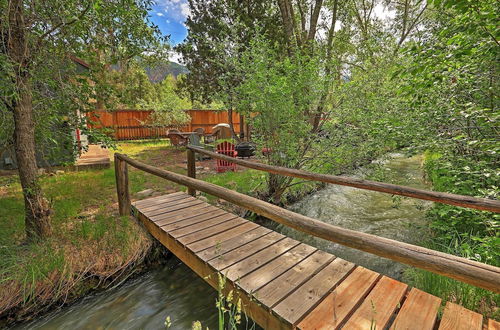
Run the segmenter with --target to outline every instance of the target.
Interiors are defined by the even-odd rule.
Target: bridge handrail
[[[130,214],[130,199],[128,189],[128,176],[127,163],[136,168],[181,185],[216,196],[287,226],[311,235],[346,246],[433,272],[498,293],[500,293],[500,268],[493,266],[398,241],[339,227],[302,215],[293,212],[263,201],[214,184],[154,167],[143,163],[121,154],[115,154],[115,175],[116,175],[120,214],[125,215]],[[194,152],[190,157],[194,158]]]
[[[350,177],[315,173],[302,170],[293,169],[238,159],[215,153],[198,147],[188,146],[189,150],[215,158],[232,162],[242,166],[271,173],[314,181],[318,181],[328,183],[393,194],[452,205],[500,213],[500,201],[496,200],[432,191],[368,180]]]

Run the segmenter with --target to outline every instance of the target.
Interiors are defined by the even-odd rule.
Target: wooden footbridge
[[[443,302],[439,298],[320,250],[225,211],[194,197],[199,190],[226,200],[275,221],[315,236],[427,270],[500,293],[500,268],[404,243],[327,224],[219,186],[195,179],[195,152],[234,162],[241,165],[279,174],[379,191],[496,212],[500,212],[500,201],[426,191],[364,180],[310,173],[230,158],[201,149],[188,146],[188,177],[153,167],[119,154],[115,154],[115,164],[120,213],[124,215],[132,214],[144,224],[148,231],[168,249],[214,288],[219,288],[219,273],[227,279],[223,291],[235,290],[242,302],[244,312],[264,329],[386,329],[500,329],[500,323],[450,302]],[[188,194],[180,192],[147,199],[131,203],[129,198],[127,164],[144,171],[188,187]]]

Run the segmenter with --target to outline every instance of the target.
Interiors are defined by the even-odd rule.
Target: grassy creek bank
[[[427,217],[429,225],[427,239],[421,244],[432,249],[482,262],[496,266],[500,266],[500,215],[491,212],[481,211],[434,203],[427,213]],[[480,197],[498,198],[498,169],[494,165],[479,161],[468,160],[463,157],[447,156],[427,151],[424,156],[424,170],[428,180],[433,184],[433,190]],[[496,320],[500,320],[500,295],[445,277],[425,271],[416,269],[409,269],[406,273],[407,281],[416,287],[447,300],[454,302]]]
[[[54,236],[43,243],[27,245],[23,243],[24,232],[23,203],[20,185],[16,174],[0,176],[0,286],[0,326],[27,320],[73,302],[91,293],[117,285],[129,277],[147,270],[150,265],[164,260],[160,249],[154,249],[154,243],[138,224],[118,215],[113,164],[109,169],[43,174],[41,185],[52,203]],[[184,174],[186,170],[186,150],[173,148],[164,140],[119,143],[117,151],[158,167]],[[246,194],[263,197],[266,186],[266,173],[238,167],[238,171],[215,175],[213,160],[197,162],[199,178]],[[151,175],[129,167],[131,196],[133,200],[146,198],[137,193],[151,188],[153,196],[186,189],[166,180],[159,180]],[[315,181],[301,184],[295,184],[284,197],[284,205],[296,201],[323,186]],[[349,161],[343,157],[333,169],[336,174],[349,172],[361,165],[369,162],[368,157],[352,154]],[[211,196],[205,196],[209,201],[241,214],[246,212]]]

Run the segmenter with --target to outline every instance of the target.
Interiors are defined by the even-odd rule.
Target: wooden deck
[[[449,302],[445,304],[438,298],[402,283],[285,236],[201,201],[184,193],[174,193],[132,203],[132,211],[154,237],[214,288],[218,287],[218,272],[227,276],[226,290],[238,290],[246,314],[265,329],[334,329],[338,328],[351,329],[500,329],[500,323],[492,320],[484,320],[481,315]],[[438,313],[444,304],[442,318],[438,321]]]

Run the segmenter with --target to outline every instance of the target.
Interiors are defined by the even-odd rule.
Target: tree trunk
[[[228,110],[228,119],[231,132],[231,133],[233,137],[236,141],[237,143],[241,142],[241,140],[239,136],[236,133],[234,129],[233,116],[233,110],[231,105]]]
[[[22,0],[13,0],[11,4],[9,15],[10,31],[10,37],[8,41],[8,55],[16,66],[15,81],[17,92],[17,98],[14,103],[13,109],[15,129],[14,134],[14,141],[19,175],[23,192],[25,205],[25,228],[28,242],[51,235],[50,215],[51,211],[49,203],[43,196],[37,177],[37,167],[35,153],[35,130],[33,117],[32,88],[29,72],[30,56],[25,26]]]

